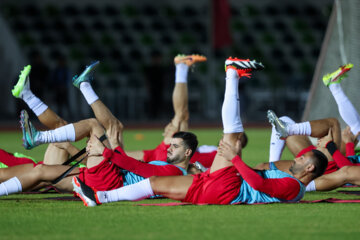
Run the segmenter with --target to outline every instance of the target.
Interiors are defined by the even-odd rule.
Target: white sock
[[[48,107],[47,105],[42,102],[39,98],[34,95],[30,89],[24,89],[22,92],[21,97],[23,100],[36,115],[37,116],[41,115]]]
[[[272,130],[270,142],[269,161],[270,162],[275,162],[281,159],[281,157],[283,150],[285,146],[285,140],[278,138],[277,133],[274,127],[272,127]],[[279,119],[290,124],[295,124],[295,122],[290,118],[286,116],[283,116],[279,118]]]
[[[340,84],[330,84],[329,88],[337,104],[340,115],[342,118],[350,128],[352,133],[355,135],[360,131],[360,117],[357,111],[354,107],[350,100],[348,98],[343,91]],[[360,136],[357,138],[360,139]]]
[[[288,127],[288,133],[290,136],[295,135],[301,135],[310,136],[311,134],[311,126],[309,121],[300,123],[293,124],[289,124]]]
[[[152,190],[149,177],[148,178],[144,180],[134,184],[129,185],[116,189],[109,191],[99,191],[96,193],[99,201],[102,203],[106,203],[120,201],[136,201],[140,200],[154,196],[153,190]]]
[[[240,116],[240,104],[239,100],[238,89],[239,77],[235,69],[228,69],[226,72],[226,79],[224,100],[222,108],[222,118],[224,133],[236,133],[244,131],[242,123]]]
[[[17,193],[22,191],[22,186],[18,178],[16,177],[14,177],[0,184],[0,196],[8,195],[10,194]]]
[[[95,102],[95,101],[99,99],[97,95],[94,91],[90,83],[88,82],[82,82],[80,85],[80,90],[85,98],[88,104],[90,105]]]
[[[47,131],[39,131],[39,135],[37,137],[36,141],[40,143],[45,143],[64,142],[68,142],[66,141],[74,142],[76,138],[75,133],[75,129],[73,124],[69,124],[62,127]]]
[[[176,64],[175,81],[177,83],[187,83],[187,78],[188,74],[189,66],[184,63],[178,63],[180,64]]]
[[[306,192],[315,191],[316,191],[316,187],[315,182],[313,179],[306,187]]]
[[[271,137],[270,141],[269,160],[269,162],[275,162],[280,160],[281,158],[282,153],[285,146],[285,140],[281,139],[277,136],[277,132],[275,128],[276,127],[272,127]]]

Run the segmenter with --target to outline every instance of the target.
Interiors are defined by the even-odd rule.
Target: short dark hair
[[[190,158],[192,157],[196,150],[198,145],[198,141],[196,135],[190,132],[185,132],[181,131],[176,133],[171,137],[175,138],[179,138],[183,139],[184,143],[188,149],[189,147],[192,151]]]
[[[314,154],[314,158],[312,158],[312,162],[314,165],[314,172],[313,170],[314,179],[322,175],[325,171],[328,165],[328,160],[326,156],[321,151],[314,149],[312,151]]]

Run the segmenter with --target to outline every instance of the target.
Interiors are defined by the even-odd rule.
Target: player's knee
[[[335,118],[329,118],[328,120],[330,124],[330,125],[334,127],[335,126],[340,127],[340,125],[339,121]]]
[[[104,128],[102,126],[98,121],[96,118],[91,118],[87,120],[87,122],[90,126],[91,130],[91,132],[96,134],[97,133],[102,133],[104,132]],[[98,137],[100,137],[99,135]]]

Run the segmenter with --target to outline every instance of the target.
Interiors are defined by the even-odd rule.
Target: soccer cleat
[[[279,119],[276,115],[272,110],[268,110],[267,113],[267,117],[269,121],[275,129],[277,131],[277,135],[280,139],[284,139],[288,137],[289,135],[287,130],[288,126],[289,125],[285,122]]]
[[[255,60],[243,59],[241,59],[229,57],[225,62],[225,71],[229,70],[227,69],[232,69],[236,70],[240,78],[241,77],[246,77],[250,78],[251,74],[252,71],[256,70],[260,70],[264,69],[264,67],[262,63]]]
[[[8,166],[3,163],[0,162],[0,168],[8,168]]]
[[[101,204],[98,200],[96,196],[96,191],[95,191],[80,180],[78,177],[74,176],[72,180],[73,188],[74,186],[74,191],[76,192],[77,196],[81,198],[85,206],[89,207],[93,207]]]
[[[178,54],[174,59],[174,61],[175,65],[181,63],[183,63],[189,66],[191,66],[196,63],[198,62],[202,62],[207,61],[207,59],[206,57],[202,55],[194,54],[190,55]]]
[[[206,172],[208,169],[209,168],[205,168],[200,162],[196,161],[194,164],[195,168],[196,168],[202,172]]]
[[[75,75],[72,80],[74,86],[78,88],[79,88],[81,83],[84,82],[90,82],[92,79],[92,72],[100,62],[101,61],[96,61],[87,66],[86,66],[85,70],[78,76],[79,75]]]
[[[18,82],[16,84],[13,88],[12,91],[12,95],[17,98],[21,98],[22,93],[24,89],[27,90],[31,89],[30,88],[30,85],[29,76],[31,69],[31,65],[28,65],[24,67],[19,76]]]
[[[22,141],[23,139],[23,145],[25,149],[31,149],[41,144],[37,141],[37,140],[39,133],[32,124],[29,120],[29,118],[28,114],[26,110],[22,110],[20,116],[20,122],[22,130],[23,136]]]
[[[339,83],[341,82],[343,78],[347,77],[347,75],[345,73],[349,71],[353,66],[353,64],[349,63],[340,67],[335,71],[331,73],[327,74],[323,76],[323,81],[324,85],[328,87],[331,84],[335,83]]]

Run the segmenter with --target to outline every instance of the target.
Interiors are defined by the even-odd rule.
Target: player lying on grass
[[[341,132],[342,138],[340,135],[340,129],[338,121],[334,119],[322,120],[318,120],[316,125],[312,125],[308,122],[297,124],[288,117],[283,117],[275,121],[282,137],[286,139],[286,145],[295,156],[315,148],[307,136],[292,135],[297,134],[310,135],[316,137],[321,137],[326,132],[331,131],[331,137],[335,142],[326,147],[325,145],[318,145],[317,148],[328,156],[329,159],[333,159],[335,161],[329,161],[328,167],[324,174],[331,173],[346,165],[358,165],[359,157],[355,155],[354,147],[359,135],[360,127],[360,117],[350,101],[342,90],[340,83],[343,78],[345,73],[351,69],[352,64],[348,64],[341,67],[334,72],[323,77],[324,84],[330,88],[331,92],[335,99],[340,113],[343,119],[349,126]],[[276,136],[277,132],[273,125],[270,148],[270,154],[269,161],[274,162],[279,169],[286,169],[290,163],[284,161],[279,161],[285,144],[285,140],[281,139]],[[306,189],[311,192],[316,189],[315,182],[311,182]],[[339,151],[335,151],[340,145],[341,141],[341,147],[344,151],[347,157],[346,159]],[[268,167],[270,164],[262,164],[262,167]],[[315,128],[315,134],[311,131]],[[358,133],[355,137],[353,133]]]
[[[324,84],[329,87],[330,90],[336,101],[340,114],[342,118],[347,124],[355,136],[360,130],[360,117],[356,110],[342,90],[340,83],[343,78],[345,77],[345,73],[351,69],[353,65],[352,64],[348,64],[341,67],[333,73],[328,74],[323,77]],[[283,149],[285,144],[294,155],[295,156],[302,150],[312,145],[311,141],[305,136],[291,136],[285,139],[287,140],[281,139],[276,135],[276,129],[273,126],[270,145],[269,163],[280,160]],[[293,120],[285,116],[280,118],[284,123],[284,124],[291,125],[295,123]],[[302,127],[303,135],[312,130],[307,126],[309,124],[305,122]],[[345,145],[343,142],[341,145],[341,152],[345,154]]]
[[[175,85],[172,96],[173,109],[175,114],[172,120],[165,128],[166,133],[168,126],[175,126],[181,131],[188,131],[189,110],[188,109],[188,84],[187,86],[189,68],[193,67],[195,63],[205,61],[205,57],[197,55],[177,55],[174,59],[176,69],[175,76]],[[190,160],[190,168],[188,170],[189,173],[199,173],[200,171],[194,167],[196,162],[203,171],[210,167],[216,155],[216,146],[209,146],[203,145],[198,148]],[[167,155],[167,149],[170,145],[165,141],[164,141],[153,150],[135,151],[131,152],[125,151],[128,155],[137,159],[147,162],[155,160],[166,161]],[[247,143],[247,137],[245,132],[241,140],[243,149]]]
[[[226,70],[224,102],[222,108],[222,119],[224,131],[223,139],[219,146],[218,152],[210,169],[203,173],[195,175],[159,177],[152,177],[132,185],[110,191],[95,191],[82,182],[79,178],[73,178],[74,189],[79,195],[87,206],[94,206],[98,204],[124,200],[140,200],[158,194],[176,200],[193,203],[221,204],[271,202],[295,202],[300,200],[305,192],[305,187],[310,181],[323,173],[327,165],[327,159],[321,152],[314,150],[294,159],[290,170],[291,174],[275,169],[274,170],[258,171],[252,169],[243,162],[240,156],[241,150],[241,144],[239,140],[243,132],[242,122],[240,116],[240,104],[238,96],[238,88],[239,78],[250,74],[251,70],[264,68],[261,64],[255,61],[243,60],[229,58],[225,62]],[[89,155],[99,156],[111,151],[98,141],[94,140],[89,146]]]
[[[40,132],[35,129],[29,121],[26,111],[22,111],[21,120],[24,137],[23,136],[24,146],[28,149],[42,143],[69,141],[73,141],[81,139],[89,135],[99,137],[103,135],[104,131],[103,125],[109,142],[105,142],[106,146],[119,152],[122,152],[122,155],[111,152],[105,157],[94,156],[87,159],[87,168],[75,169],[70,174],[81,174],[78,176],[91,185],[106,190],[112,189],[141,180],[154,175],[178,175],[187,174],[186,169],[190,159],[197,146],[197,140],[194,134],[187,132],[179,132],[173,135],[168,131],[171,137],[170,146],[168,150],[168,157],[167,162],[153,162],[150,164],[139,162],[132,158],[127,156],[120,147],[122,143],[122,131],[123,127],[120,121],[114,117],[104,104],[100,101],[90,85],[90,73],[98,63],[98,61],[85,69],[83,73],[74,79],[74,85],[80,88],[86,100],[92,108],[97,119],[88,119],[73,124],[69,124],[54,130]],[[48,182],[41,185],[47,184],[69,168],[66,166],[56,166],[38,165],[33,170],[29,171],[29,166],[19,166],[7,169],[5,179],[9,179],[9,175],[16,176],[1,184],[4,190],[0,195],[31,189],[38,186],[42,182]],[[61,182],[61,189],[68,190],[69,183],[68,178],[64,178]],[[28,83],[28,76],[22,84],[25,86],[21,90],[29,90]],[[28,172],[21,175],[22,168]]]
[[[172,95],[172,100],[174,112],[174,116],[168,125],[163,129],[165,134],[170,126],[170,128],[176,127],[179,131],[188,131],[189,110],[188,109],[188,77],[189,69],[193,67],[196,63],[206,61],[206,57],[199,55],[191,54],[193,55],[183,55],[179,54],[174,59],[175,69],[175,84]],[[155,160],[162,161],[166,161],[167,155],[167,149],[169,146],[169,141],[163,140],[155,149],[149,150],[130,151],[126,151],[127,155],[141,161],[148,162]],[[216,153],[216,147],[210,146],[201,146],[196,151],[191,159],[188,171],[192,172],[198,170],[191,165],[196,162],[200,162],[200,168],[202,164],[205,168],[210,166]]]
[[[128,155],[138,159],[142,159],[146,162],[157,160],[166,161],[167,147],[168,149],[171,137],[167,132],[171,131],[174,127],[181,131],[187,131],[188,120],[189,116],[188,107],[188,103],[187,76],[189,68],[198,62],[206,61],[206,57],[194,54],[192,55],[179,55],[174,58],[174,62],[176,67],[175,80],[175,86],[173,92],[173,102],[175,115],[171,122],[165,129],[165,133],[164,142],[155,149],[151,150],[132,152],[127,152]],[[34,112],[42,123],[50,129],[66,125],[66,121],[62,119],[57,115],[45,104],[32,93],[28,84],[24,85],[25,81],[28,82],[27,76],[30,71],[31,66],[27,66],[24,70],[22,75],[18,83],[14,88],[13,92],[14,96],[23,99]],[[200,161],[206,165],[204,166],[209,166],[215,155],[214,148],[203,146],[200,148],[201,154],[198,150],[195,154],[193,162]],[[71,128],[68,132],[72,132]]]

